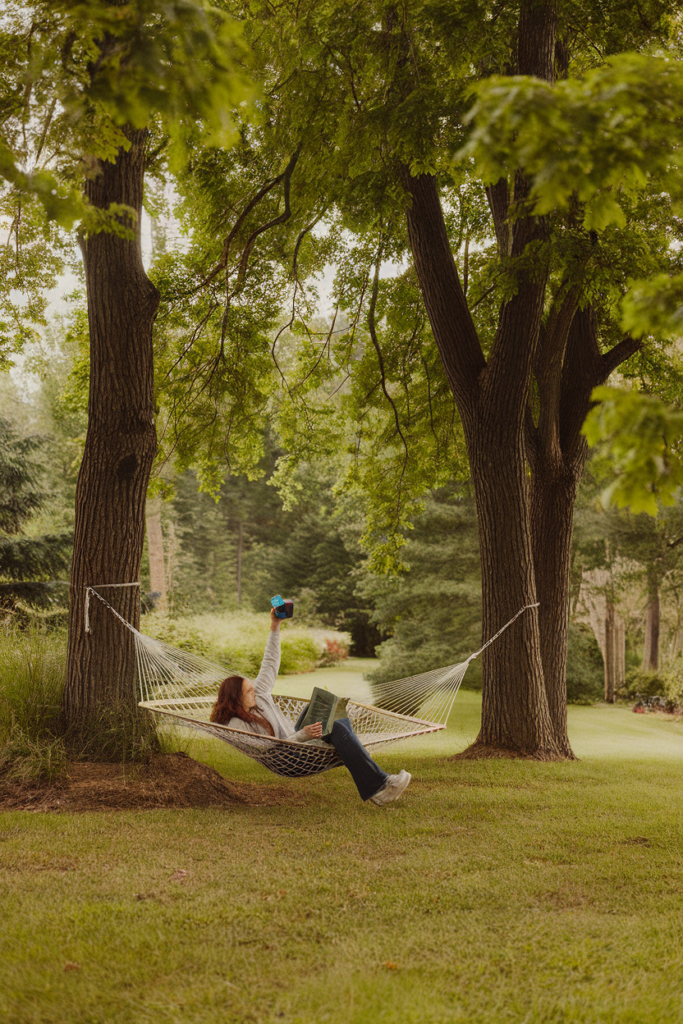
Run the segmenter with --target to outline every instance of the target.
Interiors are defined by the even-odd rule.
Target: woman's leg
[[[357,787],[362,800],[366,801],[377,793],[386,783],[388,776],[374,761],[358,739],[348,718],[343,718],[334,722],[330,739],[333,746],[349,771]]]

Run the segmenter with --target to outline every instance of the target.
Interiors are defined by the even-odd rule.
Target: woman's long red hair
[[[261,715],[245,710],[242,703],[242,688],[244,680],[242,676],[235,675],[225,678],[220,685],[217,699],[210,716],[210,720],[219,724],[227,725],[232,718],[236,717],[247,723],[254,723],[266,728],[270,735],[274,735],[273,727],[267,719]]]

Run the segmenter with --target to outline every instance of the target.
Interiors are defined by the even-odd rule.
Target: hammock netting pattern
[[[96,595],[134,636],[140,699],[139,706],[180,726],[190,728],[226,742],[281,777],[305,777],[343,765],[332,745],[320,740],[303,743],[238,730],[210,721],[210,715],[221,682],[230,672],[204,658],[149,637],[134,628],[93,588],[88,588],[86,599],[86,631],[90,632],[88,613],[90,594]],[[530,606],[525,606],[480,649],[463,662],[397,680],[372,685],[372,703],[359,696],[350,698],[347,707],[348,716],[364,748],[372,750],[389,743],[444,730],[456,696],[469,664]],[[302,698],[274,694],[273,698],[286,719],[294,725],[308,701]]]

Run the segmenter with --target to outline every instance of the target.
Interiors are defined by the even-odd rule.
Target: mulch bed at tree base
[[[170,808],[201,808],[292,804],[301,796],[288,787],[229,782],[215,770],[181,753],[155,755],[149,763],[124,765],[107,763],[71,762],[63,778],[51,783],[23,783],[0,781],[0,810],[53,811],[82,812],[86,811]]]
[[[540,762],[552,762],[560,760],[577,760],[576,756],[568,757],[558,757],[554,755],[547,755],[541,752],[534,754],[516,750],[485,745],[476,742],[463,751],[446,758],[450,761],[462,761],[492,759],[526,760]]]

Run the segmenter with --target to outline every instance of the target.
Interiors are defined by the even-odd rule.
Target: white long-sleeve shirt
[[[307,738],[303,729],[295,732],[292,728],[292,723],[285,718],[272,697],[272,692],[278,675],[281,657],[280,642],[280,630],[270,630],[258,676],[253,682],[258,712],[272,725],[275,738],[304,742]],[[232,729],[265,735],[270,735],[269,731],[257,722],[246,722],[234,716],[227,724]]]

